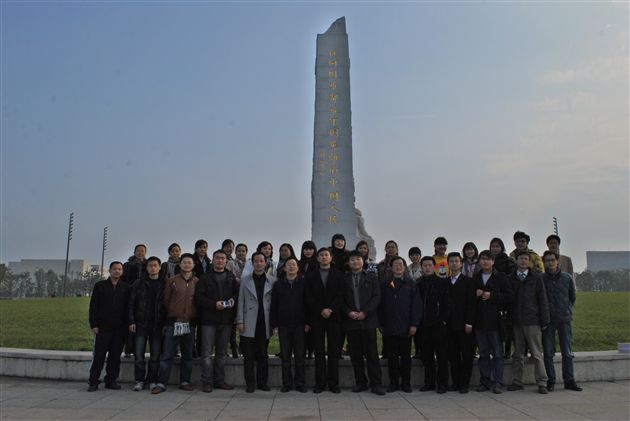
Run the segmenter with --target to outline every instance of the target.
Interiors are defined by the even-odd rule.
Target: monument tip
[[[329,28],[325,33],[327,34],[334,33],[341,33],[345,34],[346,32],[346,28],[345,17],[346,16],[338,18],[335,22],[333,22]]]

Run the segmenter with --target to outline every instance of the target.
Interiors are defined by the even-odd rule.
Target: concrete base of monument
[[[29,349],[0,348],[0,376],[9,376],[30,378],[87,381],[92,356],[89,352],[35,350]],[[576,382],[630,380],[630,354],[613,351],[599,351],[597,352],[576,352],[574,359],[574,370]],[[226,382],[238,386],[244,386],[243,359],[226,358]],[[350,387],[354,385],[353,369],[348,356],[339,362],[341,387]],[[279,358],[269,357],[269,385],[273,387],[281,386],[281,362]],[[119,382],[134,382],[134,358],[123,358]],[[418,360],[413,360],[412,375],[413,386],[423,385],[423,368]],[[306,379],[308,387],[314,385],[314,360],[306,360]],[[524,374],[526,384],[534,384],[533,363],[526,362]],[[196,359],[194,362],[192,383],[200,385],[200,360]],[[179,360],[175,359],[169,382],[176,384],[179,378]],[[510,384],[512,379],[511,360],[506,360],[504,372],[505,384]],[[557,354],[554,360],[558,382],[561,383],[561,357]],[[381,360],[384,385],[388,383],[387,368],[387,360]],[[476,359],[471,385],[478,385],[479,376]]]

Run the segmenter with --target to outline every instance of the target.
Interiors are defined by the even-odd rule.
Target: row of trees
[[[64,292],[63,277],[51,270],[45,271],[41,269],[32,274],[27,272],[15,274],[10,271],[6,266],[2,265],[0,268],[0,297],[5,298],[18,298],[51,297],[62,296]],[[100,273],[92,271],[79,274],[72,273],[68,277],[65,287],[65,296],[85,295],[91,293],[94,285],[100,279]]]
[[[52,297],[63,295],[63,277],[50,270],[46,272],[40,269],[32,275],[28,273],[13,274],[6,266],[0,266],[0,297],[7,298]],[[619,291],[630,291],[630,270],[619,270],[617,271],[601,271],[595,272],[585,271],[576,275],[576,286],[579,291],[612,292]],[[77,275],[73,273],[66,282],[66,296],[85,295],[91,293],[94,285],[100,278],[100,273],[92,271]]]
[[[630,291],[630,270],[602,271],[592,272],[587,270],[576,275],[576,286],[578,290],[583,291],[607,292]]]

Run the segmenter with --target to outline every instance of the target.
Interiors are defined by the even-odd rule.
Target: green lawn
[[[89,302],[89,297],[73,298],[6,300],[0,301],[0,346],[7,347],[64,350],[76,350],[89,351],[92,347],[92,335],[88,325],[87,317]],[[624,292],[613,293],[579,292],[574,314],[573,330],[575,351],[608,350],[617,349],[617,342],[630,342],[630,293]],[[270,354],[278,351],[277,336],[271,340]]]

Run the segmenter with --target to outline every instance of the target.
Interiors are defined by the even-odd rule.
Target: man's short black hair
[[[486,258],[490,260],[494,261],[495,259],[490,250],[483,250],[483,251],[479,253],[479,259]]]
[[[525,239],[529,244],[530,240],[530,236],[529,235],[522,231],[516,231],[513,237],[514,242],[515,241],[518,239]]]
[[[124,267],[123,263],[119,261],[112,261],[109,266],[110,271],[114,265],[118,264],[122,266],[123,267]]]
[[[194,258],[193,254],[189,253],[183,253],[180,257],[180,262],[183,261],[184,258],[189,258],[193,260],[194,263]]]
[[[460,259],[460,261],[463,261],[462,255],[458,252],[449,252],[447,256],[447,260],[448,262],[451,258],[455,258],[455,257]]]
[[[317,250],[317,256],[319,256],[323,251],[330,253],[328,254],[332,254],[331,251],[329,247],[321,247],[321,248]]]
[[[354,250],[350,252],[348,257],[349,259],[353,257],[358,257],[362,259],[363,261],[363,255],[362,257],[361,253],[356,250]]]
[[[389,265],[391,267],[393,267],[393,262],[398,261],[396,260],[400,260],[402,261],[404,266],[406,267],[407,266],[406,262],[404,258],[400,256],[395,256],[390,260]]]
[[[160,264],[161,266],[161,259],[156,256],[150,256],[146,261],[147,265],[152,261],[157,261],[159,266]]]
[[[545,257],[549,255],[553,255],[556,259],[557,260],[559,260],[559,256],[558,253],[555,252],[550,250],[548,250],[544,252],[542,258],[544,262]]]
[[[532,259],[531,258],[529,251],[525,250],[517,250],[515,254],[515,259],[517,259],[521,256],[523,255],[527,255],[528,259]]]
[[[421,250],[419,247],[415,246],[409,249],[408,255],[410,256],[412,255],[416,255],[416,254],[421,256],[422,255]]]
[[[251,259],[252,263],[254,262],[254,258],[259,255],[263,256],[263,257],[266,261],[266,256],[260,251],[256,251],[251,255]]]
[[[553,235],[549,235],[546,240],[546,244],[548,245],[550,241],[555,239],[556,241],[557,239],[559,245],[561,242],[561,240],[559,236],[555,234],[551,234]]]
[[[226,252],[222,249],[217,249],[219,250],[214,251],[212,255],[214,260],[214,256],[218,254],[223,254],[225,256],[226,260],[228,256]]]
[[[147,249],[147,248],[145,244],[137,244],[136,246],[135,244],[134,250],[134,254],[137,250],[137,249],[141,247],[145,249],[145,253]]]
[[[436,263],[435,258],[434,258],[431,256],[425,256],[421,258],[421,264],[425,261],[431,261],[433,264],[434,266]]]
[[[441,237],[437,237],[434,241],[434,246],[437,245],[448,245],[448,243],[445,237],[439,236]]]
[[[244,247],[247,252],[248,250],[248,249],[247,245],[243,243],[240,243],[236,245],[235,250],[238,250],[239,247]]]

